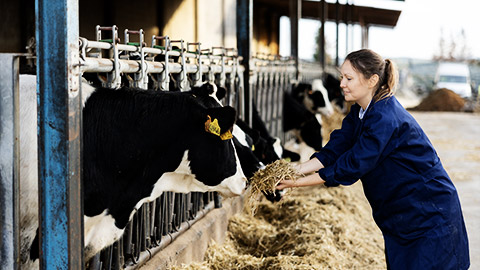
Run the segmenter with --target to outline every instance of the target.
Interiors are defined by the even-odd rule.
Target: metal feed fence
[[[294,84],[298,82],[310,83],[315,79],[321,79],[323,75],[323,71],[320,64],[304,61],[299,61],[298,79],[295,59],[287,57],[269,56],[258,56],[251,61],[252,74],[250,80],[253,97],[253,101],[257,110],[267,129],[272,136],[280,138],[282,142],[286,142],[296,137],[292,132],[283,132],[283,105],[285,93],[290,93]]]
[[[172,40],[167,36],[152,36],[151,46],[147,47],[144,41],[143,30],[124,30],[124,43],[120,43],[117,26],[104,27],[96,26],[97,33],[95,42],[80,38],[80,63],[83,73],[96,73],[103,87],[118,88],[126,82],[132,87],[170,91],[172,87],[184,91],[208,81],[226,88],[227,92],[223,104],[235,107],[241,118],[244,114],[243,91],[243,67],[239,64],[241,59],[234,49],[215,47],[208,49],[201,49],[201,43],[192,43],[181,40]],[[87,263],[87,269],[133,269],[147,260],[170,243],[179,235],[212,209],[221,207],[221,197],[215,192],[202,193],[194,192],[186,194],[166,192],[152,202],[146,203],[134,214],[121,239],[98,254]],[[102,35],[106,31],[111,35],[103,40]],[[137,36],[138,42],[130,42],[133,35]]]
[[[227,95],[223,103],[235,107],[245,121],[245,101],[243,82],[244,67],[240,65],[241,58],[237,54],[235,49],[216,47],[202,50],[200,43],[191,43],[180,40],[172,40],[167,36],[152,36],[150,47],[146,45],[142,30],[124,30],[124,42],[120,43],[117,26],[103,27],[97,26],[97,37],[95,41],[80,38],[79,64],[81,73],[95,74],[104,87],[119,88],[123,84],[144,89],[151,88],[168,91],[172,87],[185,91],[208,80],[226,88]],[[203,193],[193,192],[186,194],[165,192],[159,198],[145,204],[135,212],[121,239],[92,258],[87,264],[87,269],[132,269],[140,265],[165,247],[213,208],[221,207],[221,198],[214,192]],[[284,133],[282,125],[283,103],[283,94],[290,91],[292,83],[297,81],[297,72],[294,59],[274,57],[252,59],[250,66],[250,89],[257,109],[271,134],[285,141],[293,136]],[[300,78],[305,78],[307,73],[318,74],[318,67],[300,68]],[[18,68],[12,72],[13,85],[18,85]],[[134,34],[138,42],[130,42]],[[102,38],[105,32],[109,33],[109,38]],[[11,208],[18,208],[18,201]]]

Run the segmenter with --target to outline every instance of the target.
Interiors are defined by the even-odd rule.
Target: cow
[[[326,73],[326,75],[323,81],[323,83],[328,92],[328,97],[331,103],[339,107],[341,111],[345,111],[346,108],[345,103],[344,94],[342,89],[340,86],[340,80],[333,75],[329,73]]]
[[[304,142],[318,152],[322,147],[322,143],[321,126],[322,122],[321,115],[312,112],[305,107],[305,105],[299,102],[289,93],[285,93],[284,96],[283,130],[286,132],[291,130],[295,131],[296,135],[299,140]]]
[[[311,84],[307,83],[300,83],[292,86],[291,96],[299,103],[304,105],[310,112],[314,114],[318,113],[322,114],[326,116],[331,116],[334,112],[333,108],[329,99],[328,90],[324,86],[321,79],[314,79]]]
[[[254,125],[258,130],[252,128],[241,119],[237,119],[236,124],[233,129],[233,139],[235,147],[237,151],[242,168],[247,178],[251,178],[256,171],[264,168],[266,164],[274,162],[282,157],[282,153],[289,152],[289,157],[295,161],[300,159],[300,156],[296,153],[285,150],[281,144],[280,139],[271,137],[257,110],[254,107],[252,116]],[[184,93],[193,95],[199,102],[207,107],[216,107],[221,106],[220,100],[224,98],[227,90],[221,87],[216,87],[214,84],[206,83],[199,87],[195,87]],[[272,202],[280,201],[284,191],[275,191],[275,193],[270,193],[264,192],[266,199]]]
[[[263,162],[259,160],[258,156],[253,152],[257,150],[257,146],[252,138],[245,130],[249,130],[238,124],[243,125],[243,121],[237,118],[237,119],[232,131],[233,137],[232,139],[239,158],[240,163],[245,176],[249,179],[260,169],[264,168],[265,166]],[[182,93],[193,96],[197,102],[208,108],[221,107],[223,106],[220,101],[226,96],[226,89],[222,87],[218,87],[214,84],[208,82],[199,87],[194,87],[190,90]]]
[[[232,141],[231,131],[236,119],[236,110],[231,107],[207,108],[196,101],[193,96],[181,93],[132,89],[123,87],[117,90],[98,88],[82,83],[83,119],[83,178],[85,257],[87,261],[94,255],[120,238],[133,214],[144,202],[152,201],[166,191],[186,193],[193,191],[217,191],[225,197],[240,195],[245,191],[246,179]],[[32,209],[22,226],[22,263],[26,262],[29,254],[32,261],[38,261],[38,233],[35,237],[35,229],[38,225],[36,216],[38,187],[35,185],[37,177],[34,173],[28,177],[21,177],[22,187],[21,194],[31,197],[22,202],[22,206],[27,205]],[[29,147],[20,150],[24,155],[35,148],[36,144],[29,143]],[[35,92],[35,79],[29,87],[21,86]],[[36,119],[36,112],[28,109],[30,118]]]

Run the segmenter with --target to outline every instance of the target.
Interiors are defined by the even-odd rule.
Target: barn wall
[[[150,47],[152,35],[168,35],[173,39],[183,39],[190,42],[198,41],[202,42],[202,48],[208,48],[214,46],[236,47],[236,0],[145,0],[133,2],[129,0],[81,0],[79,4],[79,30],[80,36],[91,40],[95,40],[95,26],[99,24],[105,26],[117,25],[120,30],[119,34],[123,42],[123,32],[126,28],[134,30],[142,28],[145,32],[145,40]],[[25,47],[29,38],[35,36],[35,0],[22,0],[18,1],[0,1],[0,52],[26,52]],[[260,52],[275,54],[279,54],[279,16],[272,11],[254,3],[254,28],[252,49],[253,53]],[[132,37],[132,41],[136,41],[136,37]]]
[[[137,30],[141,28],[145,31],[145,40],[149,46],[151,43],[151,35],[159,35],[157,11],[157,1],[153,0],[144,0],[133,3],[128,0],[108,0],[104,1],[92,0],[81,0],[79,4],[80,30],[80,36],[91,40],[95,40],[95,25],[107,26],[116,25],[119,27],[119,35],[123,43],[124,39],[124,29]],[[131,41],[138,41],[137,37],[131,37]]]
[[[35,15],[34,0],[9,1],[3,0],[0,3],[0,52],[5,53],[13,53],[26,52],[25,46],[26,47],[28,39],[35,36]]]

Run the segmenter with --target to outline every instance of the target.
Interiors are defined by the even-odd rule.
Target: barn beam
[[[37,79],[39,132],[39,186],[40,218],[39,222],[40,242],[40,269],[80,269],[84,268],[83,259],[83,203],[81,195],[81,119],[79,53],[79,35],[78,0],[36,0]]]

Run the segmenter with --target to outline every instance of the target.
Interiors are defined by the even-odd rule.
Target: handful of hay
[[[244,207],[245,211],[250,214],[254,216],[256,210],[258,199],[260,193],[264,193],[271,194],[275,193],[276,187],[279,182],[283,180],[291,180],[296,181],[300,174],[296,171],[290,163],[282,159],[269,164],[262,170],[257,171],[250,179],[250,190],[247,196],[247,200]]]

